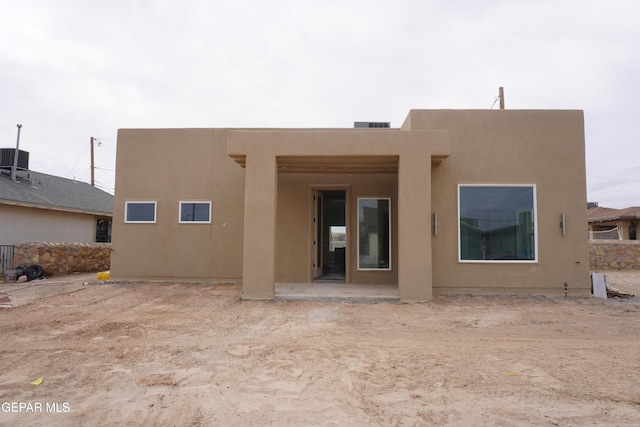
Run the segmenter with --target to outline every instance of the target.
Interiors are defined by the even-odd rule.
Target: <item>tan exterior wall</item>
[[[245,187],[245,240],[243,260],[243,298],[268,299],[274,296],[276,254],[277,218],[279,214],[276,207],[278,171],[283,175],[295,170],[337,176],[344,182],[354,173],[397,173],[398,235],[396,255],[398,261],[395,267],[397,276],[400,299],[407,301],[422,301],[431,299],[431,239],[429,218],[431,166],[449,155],[450,132],[443,130],[431,130],[408,132],[397,130],[308,130],[293,130],[231,131],[229,135],[229,155],[246,166]],[[369,273],[358,272],[358,276],[373,275],[377,278],[384,276],[382,270]]]
[[[307,283],[312,281],[313,222],[312,224],[313,202],[312,190],[329,190],[338,189],[347,191],[346,221],[347,225],[347,278],[350,283],[369,283],[398,284],[397,268],[398,264],[397,253],[397,174],[295,174],[281,173],[278,177],[278,192],[276,250],[276,282],[291,283]],[[391,198],[391,209],[392,267],[391,271],[365,271],[357,269],[357,201],[358,197]]]
[[[244,185],[244,170],[227,156],[227,131],[207,129],[168,129],[164,130],[120,130],[118,136],[116,188],[114,202],[112,278],[177,278],[192,279],[215,278],[240,278],[242,274],[242,260]],[[179,201],[212,201],[212,224],[179,224]],[[140,224],[124,223],[125,201],[157,201],[156,224]]]
[[[113,231],[112,277],[173,278],[188,279],[243,278],[243,296],[258,299],[273,297],[275,282],[311,282],[313,190],[343,189],[347,191],[347,283],[398,283],[401,300],[429,300],[434,293],[564,293],[564,282],[568,283],[570,295],[590,293],[588,248],[585,230],[586,185],[584,155],[584,128],[582,111],[450,110],[412,110],[401,130],[300,129],[289,130],[164,129],[119,131]],[[536,187],[538,260],[534,262],[459,262],[458,257],[458,184],[530,184]],[[357,197],[390,197],[392,209],[392,271],[357,271]],[[178,201],[212,201],[212,224],[178,224]],[[124,224],[125,201],[157,201],[157,222],[153,224]],[[431,220],[433,212],[439,213],[438,235],[433,235]],[[566,236],[559,225],[562,213],[566,216]]]
[[[50,241],[87,243],[95,241],[95,227],[96,217],[92,215],[10,205],[0,204],[0,216],[2,224],[0,226],[0,244],[6,244],[11,245],[17,242],[30,241]]]
[[[586,175],[584,157],[583,115],[581,111],[542,111],[498,110],[476,111],[411,111],[409,122],[412,129],[452,129],[451,156],[432,170],[432,207],[439,217],[438,235],[433,238],[433,283],[435,293],[528,293],[559,294],[564,292],[564,282],[568,283],[570,293],[590,293],[589,262],[586,232]],[[458,211],[457,184],[535,184],[537,199],[538,252],[539,262],[533,264],[511,263],[462,263],[458,261]],[[559,225],[563,211],[566,216],[567,234],[563,236]]]

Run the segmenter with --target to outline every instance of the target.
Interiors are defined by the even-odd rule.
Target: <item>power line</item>
[[[107,192],[113,193],[115,189],[114,186],[109,186],[103,185],[97,182],[95,185],[95,187]]]
[[[113,172],[117,171],[114,169],[101,168],[100,166],[96,166],[96,169],[99,170]]]
[[[87,174],[87,172],[88,172],[90,168],[86,168],[80,177],[79,180],[83,180]]]
[[[103,148],[108,151],[114,154],[117,152],[112,149],[106,144],[102,141],[106,141],[104,139],[100,139],[100,140],[102,143],[102,145],[98,145],[102,148]]]
[[[50,153],[45,153],[37,151],[30,151],[30,153],[38,155],[41,157],[52,159],[56,159],[64,162],[71,163],[72,161],[66,157],[62,157],[49,154]]]
[[[498,100],[500,100],[500,110],[505,109],[504,92],[504,91],[503,87],[499,87],[499,92],[498,96],[494,99],[493,103],[490,108],[491,109],[493,108]]]
[[[86,151],[87,147],[86,144],[84,149],[76,161],[71,169],[68,173],[66,177],[68,178],[71,174],[75,168],[77,164],[82,157]]]

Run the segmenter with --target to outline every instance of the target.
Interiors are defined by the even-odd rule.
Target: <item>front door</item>
[[[313,229],[313,277],[316,278],[323,275],[323,248],[324,244],[323,231],[323,194],[319,191],[314,191],[314,206]]]
[[[346,260],[347,238],[346,213],[346,191],[342,189],[313,190],[313,216],[311,220],[312,230],[312,254],[311,259],[313,280],[328,281],[346,282]]]

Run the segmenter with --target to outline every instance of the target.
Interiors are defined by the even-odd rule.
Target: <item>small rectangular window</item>
[[[180,203],[180,216],[179,223],[211,223],[211,202],[205,202],[185,201]]]
[[[391,270],[391,238],[390,199],[358,198],[358,269],[363,270],[373,269],[378,270]]]
[[[156,201],[153,202],[125,202],[125,223],[156,223]]]
[[[537,258],[536,201],[534,185],[459,185],[459,261],[488,262],[535,262]]]

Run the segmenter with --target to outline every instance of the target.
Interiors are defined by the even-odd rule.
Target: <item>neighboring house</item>
[[[113,205],[113,195],[85,183],[28,170],[26,164],[16,172],[16,180],[11,179],[11,167],[5,161],[0,167],[0,245],[10,245],[24,241],[81,242],[110,242]]]
[[[401,128],[315,129],[120,129],[118,143],[111,274],[112,278],[217,279],[241,279],[244,299],[274,299],[277,283],[317,283],[328,280],[354,284],[395,284],[402,301],[428,301],[434,293],[562,294],[566,284],[572,294],[590,294],[588,243],[584,232],[586,193],[583,111],[513,110],[412,110]]]
[[[640,207],[630,207],[622,209],[616,209],[597,206],[587,210],[589,237],[592,239],[608,239],[631,240],[636,240],[638,232],[640,229]]]

